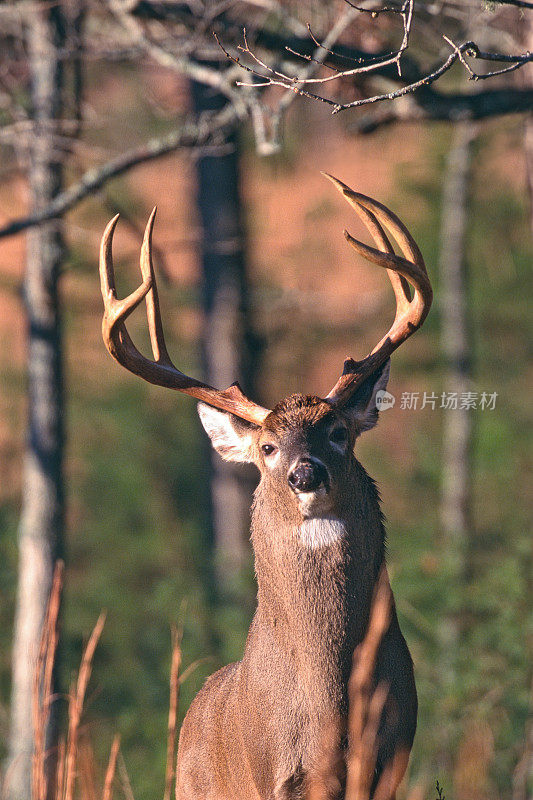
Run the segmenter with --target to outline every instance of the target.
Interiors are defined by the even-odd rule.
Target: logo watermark
[[[380,411],[388,409],[393,407],[396,401],[396,399],[394,395],[385,390],[380,390],[376,392],[375,404],[376,402],[376,408]]]

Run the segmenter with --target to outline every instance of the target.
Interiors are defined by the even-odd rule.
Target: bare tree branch
[[[188,149],[220,144],[223,140],[225,134],[234,126],[238,119],[235,109],[230,104],[222,112],[195,120],[186,121],[181,128],[162,138],[154,139],[139,147],[129,150],[98,168],[87,170],[78,182],[61,193],[47,206],[31,214],[8,223],[0,228],[0,238],[16,234],[47,221],[61,216],[87,197],[102,188],[108,181],[121,175],[138,165],[155,159],[181,148]]]
[[[454,50],[439,66],[417,80],[391,92],[374,95],[345,103],[333,98],[310,91],[303,87],[312,84],[322,84],[379,70],[392,64],[396,64],[401,77],[400,59],[408,44],[409,28],[406,24],[404,39],[400,48],[386,60],[339,71],[335,74],[319,78],[301,77],[297,72],[292,76],[273,68],[255,54],[250,48],[244,30],[244,45],[237,48],[253,60],[262,70],[245,64],[239,57],[230,54],[217,37],[217,41],[228,58],[246,72],[258,78],[262,82],[254,84],[261,88],[272,86],[285,88],[298,95],[325,103],[333,107],[333,115],[340,111],[386,100],[392,100],[414,92],[423,86],[429,86],[445,74],[459,60],[470,74],[471,79],[477,80],[503,74],[517,69],[533,61],[533,54],[528,52],[514,56],[500,53],[488,53],[480,50],[475,42],[468,41],[456,46],[449,38],[444,37]],[[475,73],[466,60],[465,56],[475,59],[504,62],[512,62],[511,66],[504,69],[482,74]],[[238,81],[238,85],[249,85]]]
[[[511,92],[504,90],[493,90],[477,93],[473,101],[471,95],[463,94],[451,96],[442,95],[428,88],[420,90],[416,95],[405,96],[400,102],[370,106],[369,113],[351,119],[349,128],[353,133],[370,134],[378,128],[400,121],[406,122],[419,121],[456,121],[465,119],[478,120],[515,113],[528,112],[533,106],[533,90],[519,90]],[[421,93],[429,95],[429,99],[419,97]]]
[[[433,6],[420,0],[416,7],[405,0],[396,3],[392,0],[385,4],[345,1],[355,13],[365,12],[376,20],[385,12],[402,20],[403,38],[398,48],[381,52],[367,52],[344,42],[333,47],[326,44],[329,34],[316,35],[308,22],[308,36],[295,35],[281,25],[270,27],[266,24],[246,23],[246,39],[238,55],[233,49],[243,33],[238,21],[244,16],[236,12],[230,15],[225,12],[213,17],[213,31],[232,65],[251,74],[252,82],[239,81],[241,91],[253,91],[253,98],[246,96],[255,121],[263,119],[262,104],[257,98],[257,92],[271,87],[282,88],[293,97],[302,96],[328,104],[336,112],[414,94],[416,117],[454,120],[456,109],[476,119],[501,113],[520,112],[532,107],[530,90],[508,86],[508,102],[502,99],[500,84],[493,95],[485,92],[441,93],[431,88],[459,60],[473,81],[500,79],[530,63],[533,57],[530,52],[512,53],[511,37],[505,19],[495,27],[495,20],[511,8],[530,9],[533,3],[520,0],[502,0],[496,12],[487,13],[478,42],[467,41],[464,35],[468,4],[442,2],[438,16]],[[175,21],[193,31],[195,23],[189,6],[170,0],[140,0],[131,11],[137,18],[146,20]],[[448,41],[454,51],[432,67],[423,68],[419,51],[406,53],[415,25],[419,36],[424,35],[423,51],[427,53],[433,47],[438,52],[447,23],[451,31]],[[388,92],[369,91],[370,76],[383,77],[397,84]],[[318,85],[333,87],[343,81],[340,97],[315,92],[311,87]],[[359,97],[348,102],[343,96],[347,78],[355,82]],[[503,68],[480,72],[474,69],[473,62],[502,62]],[[320,66],[329,73],[320,75],[303,71],[298,61]],[[489,38],[493,40],[493,51],[483,46]],[[504,41],[511,52],[498,52]],[[293,64],[280,67],[280,56]],[[430,107],[433,102],[438,110],[434,114]],[[464,40],[460,45],[453,44],[459,38]],[[487,112],[482,111],[487,100]],[[383,116],[394,117],[393,112]]]
[[[533,9],[533,3],[529,2],[526,0],[495,0],[496,3],[503,5],[509,5],[521,8],[529,9]]]
[[[50,205],[0,228],[0,237],[11,235],[64,214],[80,201],[132,167],[184,147],[193,148],[220,143],[224,134],[239,120],[251,118],[259,153],[271,153],[279,147],[279,131],[282,118],[296,97],[302,96],[328,104],[333,113],[399,99],[401,103],[387,104],[386,110],[359,118],[355,127],[367,131],[399,119],[453,120],[467,117],[477,119],[527,110],[533,108],[533,88],[504,88],[466,93],[440,93],[433,85],[459,61],[472,81],[499,79],[533,61],[531,52],[512,54],[495,51],[469,40],[457,45],[450,35],[444,37],[453,51],[433,67],[422,70],[418,51],[406,53],[421,14],[427,26],[436,12],[422,0],[415,6],[413,0],[393,0],[381,5],[374,0],[346,1],[346,9],[322,36],[314,33],[310,23],[304,26],[274,0],[246,0],[240,3],[222,0],[208,7],[165,0],[106,0],[106,5],[118,20],[130,52],[143,53],[158,64],[209,86],[228,97],[229,105],[224,111],[204,119],[186,121],[180,129],[131,150],[83,174],[80,180],[58,195]],[[351,23],[362,12],[377,20],[386,12],[401,21],[402,38],[398,48],[369,53],[343,41],[352,33]],[[17,134],[28,126],[26,114],[10,110],[11,124],[6,125],[0,137],[17,148],[24,139]],[[242,31],[240,20],[250,11],[251,27],[237,56],[230,51]],[[458,37],[463,29],[464,6],[446,2],[441,5],[459,20],[453,34]],[[0,88],[7,99],[13,95],[11,75],[0,69]],[[263,102],[263,89],[272,86],[285,91],[271,103]],[[208,63],[198,53],[213,53],[213,47],[228,58]],[[357,82],[355,99],[343,97],[347,79]],[[391,90],[375,92],[375,78],[392,82]],[[235,77],[243,69],[254,79],[237,87]],[[500,64],[498,69],[480,72],[473,68],[475,63]],[[340,81],[344,82],[339,97],[329,93]],[[504,11],[520,0],[501,0]],[[117,30],[112,28],[109,41],[119,43]],[[56,146],[61,147],[61,129],[55,133]],[[325,93],[314,91],[316,86],[329,87]],[[520,1],[522,10],[533,4]],[[95,42],[96,52],[101,52],[101,43]]]
[[[186,51],[183,47],[179,56],[168,49],[149,39],[139,22],[129,13],[130,3],[119,0],[109,0],[109,7],[128,31],[131,38],[136,45],[142,47],[155,61],[163,66],[174,70],[191,79],[212,87],[226,96],[232,103],[241,116],[246,116],[247,109],[243,99],[226,78],[224,71],[213,69],[182,54]]]

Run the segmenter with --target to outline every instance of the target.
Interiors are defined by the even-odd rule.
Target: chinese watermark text
[[[482,391],[450,392],[415,392],[402,392],[399,405],[400,410],[423,410],[427,408],[434,410],[439,409],[448,410],[472,410],[491,411],[495,410],[498,393]],[[376,396],[376,407],[380,410],[385,410],[393,407],[396,400],[395,396],[385,391],[379,391]]]

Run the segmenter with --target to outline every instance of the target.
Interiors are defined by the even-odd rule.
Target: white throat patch
[[[346,531],[344,523],[340,520],[336,518],[320,517],[315,517],[304,520],[299,527],[299,532],[302,544],[307,548],[316,549],[329,546],[340,539],[345,535]]]

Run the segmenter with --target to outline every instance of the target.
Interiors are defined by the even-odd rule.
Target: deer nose
[[[304,458],[298,461],[295,466],[290,472],[288,476],[288,482],[292,490],[296,492],[310,492],[315,491],[322,486],[327,484],[328,478],[328,474],[325,466],[318,459]]]

